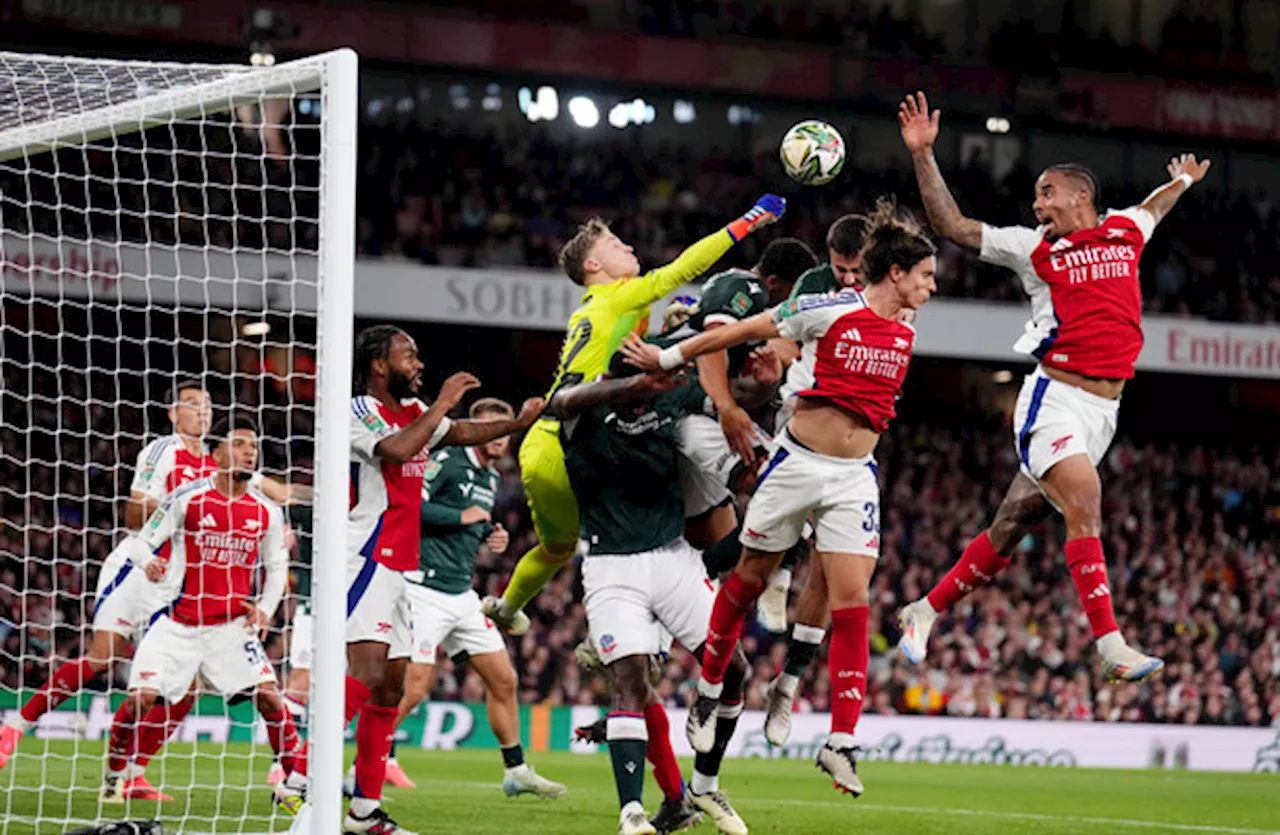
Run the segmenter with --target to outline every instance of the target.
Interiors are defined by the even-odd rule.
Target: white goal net
[[[296,536],[287,591],[256,651],[259,679],[271,672],[284,692],[293,617],[305,601],[319,609],[315,641],[340,648],[317,656],[310,716],[293,722],[300,739],[310,739],[317,812],[337,824],[341,718],[341,585],[350,366],[356,59],[347,50],[267,68],[113,61],[0,52],[0,717],[0,828],[6,833],[58,833],[115,820],[160,820],[169,832],[255,832],[288,830],[291,820],[272,803],[267,778],[276,748],[299,751],[262,692],[222,693],[205,667],[185,693],[120,709],[149,688],[133,674],[130,657],[144,638],[178,613],[164,604],[192,592],[192,574],[150,585],[139,562],[109,555],[170,492],[209,474],[200,434],[229,413],[250,417],[258,426],[261,491],[287,505],[282,518]],[[256,599],[268,584],[264,553],[251,571],[250,596]],[[227,662],[211,676],[236,681],[246,662]],[[312,560],[321,571],[312,597]]]

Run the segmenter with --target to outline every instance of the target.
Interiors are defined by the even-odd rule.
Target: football
[[[806,120],[795,125],[785,134],[780,147],[780,156],[783,167],[789,177],[803,185],[820,185],[828,183],[839,174],[845,159],[845,142],[840,133],[830,124],[816,120]]]

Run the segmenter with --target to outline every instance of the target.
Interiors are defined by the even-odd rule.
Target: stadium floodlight
[[[28,699],[68,652],[85,654],[102,558],[124,531],[118,512],[142,445],[174,431],[167,421],[174,382],[193,378],[211,394],[218,415],[231,406],[254,417],[261,428],[261,471],[267,476],[315,484],[314,524],[295,522],[303,548],[314,555],[311,590],[315,648],[308,726],[313,832],[337,832],[342,815],[346,538],[352,350],[358,58],[348,49],[267,67],[121,61],[0,52],[0,374],[6,399],[0,467],[24,476],[0,483],[0,493],[24,515],[15,522],[25,543],[16,588],[0,584],[0,594],[48,601],[48,614],[82,635],[71,647],[38,641],[39,623],[19,624],[17,656],[3,648],[4,667],[18,671],[19,692],[0,691],[3,713]],[[21,831],[58,832],[119,817],[158,817],[174,831],[282,831],[262,782],[273,756],[257,739],[257,719],[208,694],[195,704],[203,733],[217,727],[211,741],[175,748],[148,777],[180,802],[103,808],[98,802],[107,727],[121,692],[114,674],[97,679],[109,689],[44,713],[0,772],[0,821]],[[253,340],[242,339],[235,322],[248,318],[244,336],[272,321],[277,327]],[[51,578],[51,590],[26,585],[35,575]],[[68,472],[77,472],[74,492],[61,492]],[[277,641],[284,623],[277,617],[270,630]],[[245,114],[259,114],[262,124],[244,124]]]
[[[986,130],[990,133],[997,134],[1001,134],[1008,133],[1011,128],[1011,123],[1007,118],[994,116],[988,118],[985,123]]]
[[[577,95],[570,99],[567,106],[569,114],[575,125],[584,129],[594,128],[600,121],[599,109],[593,100],[587,96]]]
[[[684,100],[676,100],[673,106],[673,119],[678,124],[689,124],[694,122],[696,118],[696,109],[693,102]]]
[[[550,86],[544,85],[537,89],[536,94],[529,87],[521,87],[517,94],[517,106],[530,122],[536,122],[541,120],[553,121],[559,116],[559,98],[556,89]]]

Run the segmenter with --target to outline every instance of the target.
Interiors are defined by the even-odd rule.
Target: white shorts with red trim
[[[823,552],[860,554],[878,558],[880,545],[879,494],[876,463],[873,456],[851,459],[838,458],[814,452],[795,440],[786,429],[777,438],[778,447],[762,472],[747,510],[740,539],[743,545],[762,552],[785,552],[804,535],[806,522],[812,520],[816,549]]]
[[[582,573],[589,628],[593,643],[605,665],[631,655],[659,655],[669,650],[671,636],[690,652],[704,644],[715,594],[699,553],[683,537],[661,547],[640,553],[623,555],[590,555],[583,559]]]
[[[499,629],[480,612],[481,601],[474,590],[468,590],[460,594],[451,594],[410,582],[408,589],[411,612],[413,647],[410,663],[435,664],[440,649],[451,659],[461,653],[474,656],[506,651],[506,645]]]
[[[412,651],[412,619],[409,592],[410,585],[403,572],[393,570],[373,560],[357,554],[348,561],[347,618],[347,643],[371,641],[389,645],[388,658],[402,658],[410,656]]]
[[[1095,467],[1099,464],[1110,446],[1116,431],[1120,402],[1095,395],[1080,388],[1051,378],[1038,368],[1025,378],[1016,404],[1014,418],[1014,439],[1021,470],[1036,482],[1057,463],[1073,455],[1087,455]]]
[[[291,670],[311,670],[314,654],[314,641],[313,616],[300,604],[295,613],[291,631],[289,657],[289,665]]]
[[[128,688],[132,690],[146,689],[156,691],[171,705],[187,694],[198,674],[215,690],[226,695],[233,695],[276,681],[275,671],[256,633],[246,630],[246,620],[242,618],[216,625],[192,626],[179,623],[164,614],[149,629],[139,645],[131,666]]]

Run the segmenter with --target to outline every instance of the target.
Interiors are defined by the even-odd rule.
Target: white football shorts
[[[298,605],[295,611],[290,641],[289,664],[291,670],[311,670],[314,654],[314,640],[313,617],[304,605]]]
[[[506,651],[506,645],[500,631],[480,610],[481,601],[474,590],[468,590],[460,594],[449,594],[410,582],[408,589],[412,624],[413,650],[410,656],[410,663],[435,664],[439,649],[451,658],[463,652],[470,656],[474,656]]]
[[[93,630],[113,632],[136,646],[141,640],[151,623],[157,619],[159,611],[167,607],[179,593],[172,578],[166,577],[159,583],[152,583],[147,579],[144,569],[131,563],[118,545],[104,561],[98,576],[93,615]]]
[[[660,655],[669,651],[671,636],[691,653],[704,643],[715,596],[714,588],[708,579],[699,553],[683,537],[661,547],[640,553],[623,555],[591,555],[583,559],[582,573],[589,628],[593,644],[606,665],[631,655]]]
[[[762,552],[785,552],[804,535],[806,522],[812,519],[816,549],[823,552],[860,554],[878,558],[880,545],[880,505],[876,461],[871,455],[855,459],[838,458],[814,452],[798,442],[784,429],[777,438],[777,448],[761,475],[747,509],[740,538],[743,545]]]
[[[1058,462],[1073,455],[1086,454],[1095,467],[1099,464],[1110,446],[1116,431],[1120,402],[1095,395],[1080,388],[1051,378],[1038,368],[1025,378],[1016,404],[1014,416],[1014,438],[1021,470],[1036,482]]]
[[[412,650],[412,624],[408,589],[410,585],[403,572],[395,571],[373,560],[357,554],[348,561],[347,619],[347,643],[369,641],[387,644],[389,659],[409,657]]]
[[[233,695],[276,680],[274,669],[258,637],[246,629],[246,619],[240,618],[218,625],[192,626],[180,624],[163,614],[149,629],[138,647],[131,666],[128,686],[130,690],[145,689],[156,691],[171,705],[185,696],[198,674],[216,691],[226,695]]]
[[[729,486],[732,475],[741,464],[741,459],[730,447],[717,419],[701,414],[692,414],[680,418],[677,423],[678,473],[684,499],[686,518],[694,518],[702,515],[731,499],[733,494]],[[767,450],[772,451],[773,441],[762,428],[756,426],[756,443]]]

